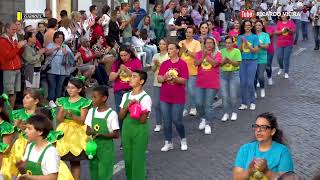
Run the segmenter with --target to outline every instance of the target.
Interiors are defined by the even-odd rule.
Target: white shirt
[[[241,1],[239,0],[232,0],[233,10],[235,11],[236,10],[240,11],[241,5]]]
[[[95,116],[93,117],[97,118],[104,119],[109,111],[111,110],[113,112],[111,112],[106,120],[108,130],[110,133],[116,130],[119,130],[118,116],[116,112],[110,108],[109,109],[103,112],[100,112],[96,110],[94,114]],[[85,120],[85,124],[90,127],[92,128],[92,121],[93,109],[95,108],[91,108],[88,112]]]
[[[66,29],[65,27],[60,27],[58,30],[58,31],[63,32],[64,36],[64,37],[65,40],[63,41],[67,42],[73,40],[74,37],[72,33],[70,28]]]
[[[309,19],[310,13],[308,10],[306,13],[302,12],[301,15],[301,21],[305,22],[309,22]]]
[[[303,8],[303,3],[299,1],[297,2],[295,2],[291,5],[293,5],[293,10],[291,10],[297,13],[301,13],[303,11],[294,11],[294,9],[298,9]],[[294,19],[301,20],[301,16],[291,16],[290,18]]]
[[[60,172],[59,171],[60,159],[60,157],[55,147],[51,146],[46,150],[46,151],[41,162],[41,166],[42,172],[44,175],[47,175]],[[31,151],[29,158],[29,161],[36,162],[38,162],[38,160],[44,149],[40,151],[37,151],[34,144],[34,146]],[[27,159],[27,157],[30,150],[30,146],[31,144],[30,142],[27,146],[26,151],[23,158],[25,162]]]
[[[103,20],[102,24],[104,31],[104,36],[108,36],[109,30],[109,23],[111,19],[109,15],[104,14],[102,17],[104,17],[104,22]]]
[[[171,18],[169,21],[168,26],[173,25],[175,26],[175,20],[177,19]],[[174,37],[177,36],[177,31],[176,30],[172,30],[171,32],[170,30],[170,36]]]
[[[142,92],[136,95],[132,95],[132,92],[125,93],[122,98],[121,105],[120,103],[120,108],[124,108],[124,105],[127,99],[127,94],[130,93],[128,99],[131,100],[135,99],[135,100],[139,101],[140,98],[145,94],[147,93],[144,91],[142,91]],[[146,111],[151,112],[152,102],[151,97],[147,94],[141,101],[140,103],[142,107],[142,111],[148,110]]]
[[[141,47],[142,49],[145,45],[145,43],[142,39],[135,36],[133,36],[131,40],[132,45],[136,47]]]
[[[312,24],[314,25],[317,24],[315,25],[320,26],[320,11],[319,13],[320,9],[320,3],[316,3],[312,8],[310,11],[310,15],[311,13],[313,17],[316,13],[317,14],[319,15],[319,20],[318,18],[317,22],[314,22],[313,20]]]

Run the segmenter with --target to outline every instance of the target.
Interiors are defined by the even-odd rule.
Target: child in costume
[[[22,160],[16,163],[17,168],[18,168],[21,175],[18,179],[57,179],[58,177],[60,157],[55,147],[49,142],[46,139],[49,133],[53,129],[52,124],[48,118],[42,115],[35,115],[30,117],[26,123],[26,127],[25,131],[27,139],[30,143],[28,144]]]
[[[103,86],[98,86],[93,89],[92,97],[92,101],[94,108],[91,108],[88,113],[85,122],[87,126],[87,134],[92,135],[97,145],[97,149],[96,154],[94,158],[90,160],[90,174],[92,180],[111,180],[113,175],[113,169],[115,156],[113,139],[118,138],[119,136],[119,129],[118,116],[116,112],[112,108],[108,107],[107,102],[109,95],[107,87]]]
[[[70,97],[64,97],[58,98],[56,103],[58,107],[57,118],[58,123],[61,122],[58,126],[56,130],[59,131],[63,131],[64,137],[57,141],[56,146],[60,156],[63,158],[61,160],[70,161],[71,167],[71,171],[75,179],[78,180],[80,179],[80,161],[86,159],[85,149],[87,141],[86,128],[84,124],[85,119],[88,111],[91,105],[91,100],[86,99],[85,95],[83,79],[77,78],[73,78],[69,80],[67,87],[67,91]]]
[[[149,114],[151,111],[152,102],[151,97],[141,88],[145,83],[147,79],[147,73],[139,70],[135,70],[132,74],[130,81],[130,86],[133,88],[132,91],[124,94],[120,105],[121,111],[120,109],[119,119],[123,121],[122,132],[122,138],[124,157],[125,163],[126,175],[128,180],[146,180],[146,151],[149,139],[149,121],[148,123]],[[134,113],[130,108],[136,105],[138,108],[140,105],[140,109],[135,109],[141,114]]]

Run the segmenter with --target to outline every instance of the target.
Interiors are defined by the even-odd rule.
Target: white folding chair
[[[141,47],[134,47],[136,52],[137,57],[142,61],[143,68],[144,67],[146,66],[146,52],[143,52],[143,48]]]

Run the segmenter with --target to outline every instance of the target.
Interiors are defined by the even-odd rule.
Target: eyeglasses
[[[269,130],[267,129],[272,129],[272,127],[267,125],[261,125],[253,124],[252,127],[252,129],[256,131],[257,130],[264,131],[262,132]]]

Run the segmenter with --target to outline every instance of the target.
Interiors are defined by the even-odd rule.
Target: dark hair
[[[6,105],[6,101],[1,95],[0,98],[0,109],[1,107],[0,117],[1,119],[7,122],[10,122],[8,108]]]
[[[199,26],[199,35],[201,33],[200,29],[202,28],[200,27],[206,24],[208,27],[208,35],[210,33],[209,24],[208,25],[207,21],[203,21],[205,22],[201,22]]]
[[[93,92],[97,92],[99,94],[103,96],[109,97],[109,94],[108,87],[103,85],[98,85],[100,86],[97,86],[93,88]]]
[[[58,22],[57,23],[57,19],[53,18],[52,18],[48,20],[48,26],[46,27],[51,28],[55,28],[56,27]]]
[[[43,115],[47,117],[50,121],[53,121],[53,116],[51,112],[51,109],[48,107],[40,107],[36,109],[35,114]]]
[[[28,41],[29,37],[30,39],[34,33],[32,32],[26,32],[24,38],[24,40]]]
[[[227,35],[226,37],[225,35],[225,42],[228,38],[229,39],[233,42],[233,38],[234,40],[233,36],[231,36]]]
[[[41,24],[45,26],[47,25],[43,22],[39,22],[37,26],[39,27]]]
[[[64,17],[68,16],[68,14],[66,10],[61,10],[60,13],[60,17],[64,18]]]
[[[187,29],[192,29],[194,35],[195,33],[196,35],[196,28],[193,26],[188,26],[186,29],[187,32]]]
[[[32,25],[27,25],[26,27],[25,25],[24,32],[29,32],[28,29],[30,26],[32,29]]]
[[[259,19],[254,23],[256,24],[257,23],[261,23],[262,27],[262,32],[266,32],[265,26],[264,25],[261,19]],[[256,29],[254,26],[253,32],[256,33]]]
[[[241,25],[240,28],[240,35],[245,34],[245,29],[244,26],[245,28],[245,24],[246,22],[250,22],[251,26],[252,26],[252,22],[250,20],[244,20]],[[252,32],[253,32],[252,28],[253,29],[252,27],[251,31]]]
[[[156,12],[156,7],[160,5],[162,8],[161,12],[163,12],[163,5],[161,3],[157,2],[156,3],[154,7],[153,11]]]
[[[272,136],[272,140],[284,145],[287,144],[286,141],[285,137],[284,139],[283,131],[279,129],[279,127],[278,125],[276,116],[272,113],[268,112],[264,112],[266,113],[263,113],[259,115],[258,115],[256,119],[261,118],[262,118],[266,119],[269,123],[271,127],[271,128],[276,130],[275,134]]]
[[[144,40],[146,40],[148,37],[148,33],[147,29],[142,29],[140,32],[140,37]]]
[[[86,96],[84,82],[78,78],[72,78],[67,82],[75,86],[76,88],[81,89],[81,92],[78,94],[82,97],[85,97]]]
[[[92,11],[96,9],[96,5],[91,5],[89,8],[89,10],[92,14]]]
[[[142,85],[142,86],[146,83],[147,79],[148,76],[146,72],[142,70],[134,70],[133,72],[137,73],[139,75],[140,79],[140,80],[144,80],[143,84]]]
[[[106,4],[106,6],[105,4],[102,8],[102,14],[107,14],[110,10],[110,6]]]
[[[102,17],[98,16],[95,18],[95,24],[99,23],[98,22],[101,18]]]
[[[303,178],[302,178],[297,174],[294,172],[290,171],[288,172],[287,172],[281,175],[277,180],[303,180]]]
[[[180,50],[180,46],[175,42],[172,41],[168,42],[168,46],[172,44],[173,45],[175,45],[176,49]]]
[[[1,36],[4,30],[4,24],[1,20],[0,23],[0,34]]]
[[[48,135],[51,130],[53,130],[53,126],[50,120],[45,116],[43,115],[37,114],[32,116],[27,120],[27,124],[33,125],[34,128],[38,131],[42,131],[41,137],[42,136],[44,140]]]
[[[137,58],[134,52],[130,46],[126,45],[122,45],[119,47],[118,60],[114,63],[116,63],[117,70],[119,69],[121,64],[123,64],[123,62],[120,56],[120,52],[123,51],[125,51],[130,54],[130,58],[133,59]]]
[[[43,97],[40,91],[40,90],[29,88],[24,91],[24,96],[29,95],[34,99],[39,101],[37,105],[37,107],[41,107],[42,105]]]
[[[61,34],[63,37],[63,42],[65,40],[64,33],[60,31],[56,31],[58,32],[55,32],[53,38],[53,42],[55,42],[55,39],[59,37]]]

